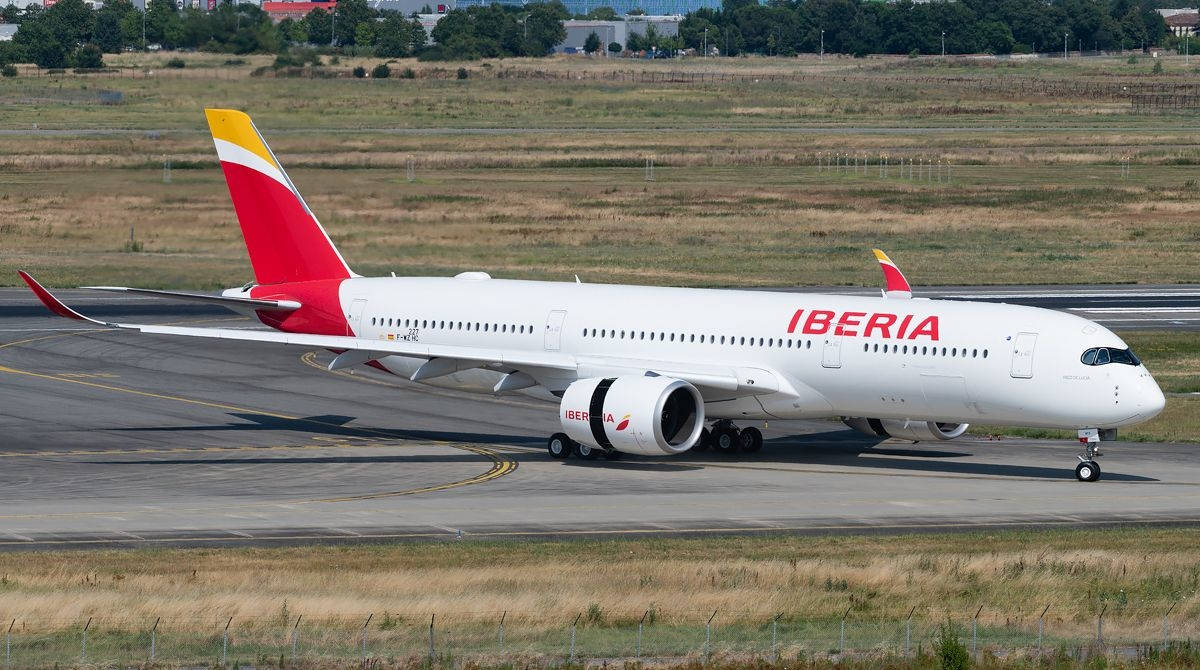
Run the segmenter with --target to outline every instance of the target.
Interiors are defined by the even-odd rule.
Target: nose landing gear
[[[1101,469],[1094,459],[1100,455],[1099,444],[1099,431],[1095,429],[1083,429],[1078,431],[1078,438],[1084,447],[1083,453],[1078,456],[1080,462],[1075,469],[1075,475],[1079,481],[1090,482],[1099,481],[1101,474]]]

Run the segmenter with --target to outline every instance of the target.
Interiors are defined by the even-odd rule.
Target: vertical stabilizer
[[[206,109],[205,113],[227,183],[257,282],[264,284],[350,278],[351,271],[247,115],[237,110]]]

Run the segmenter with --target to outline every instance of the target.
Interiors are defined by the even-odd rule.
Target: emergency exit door
[[[545,350],[550,351],[559,351],[561,344],[561,334],[563,325],[567,312],[562,310],[554,310],[549,313],[546,324],[544,344]]]
[[[1023,332],[1016,335],[1013,341],[1010,375],[1014,378],[1033,378],[1033,366],[1037,335],[1036,333],[1027,333]]]
[[[841,345],[842,337],[835,335],[826,335],[824,338],[822,358],[822,366],[826,368],[840,368],[842,364],[841,361]]]
[[[351,304],[350,312],[348,316],[348,335],[362,335],[363,331],[361,323],[367,300],[361,299],[355,299]]]

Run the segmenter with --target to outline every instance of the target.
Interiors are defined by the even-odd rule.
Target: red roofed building
[[[261,7],[276,24],[286,18],[297,19],[302,19],[311,11],[318,8],[328,11],[332,11],[336,4],[333,0],[324,2],[316,1],[286,1],[264,0]]]

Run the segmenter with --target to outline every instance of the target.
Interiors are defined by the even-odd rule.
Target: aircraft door
[[[549,313],[546,324],[544,346],[545,350],[550,351],[559,351],[561,343],[561,334],[563,325],[567,312],[563,310],[554,310]]]
[[[366,303],[366,299],[357,299],[352,301],[347,321],[348,329],[347,335],[361,335],[363,331],[361,327],[362,316],[364,312]]]
[[[841,361],[841,345],[842,337],[831,334],[826,334],[824,338],[822,358],[822,366],[826,368],[840,368],[842,364]]]
[[[1037,334],[1033,333],[1022,332],[1017,334],[1014,340],[1010,373],[1011,377],[1024,379],[1033,378],[1033,362],[1036,344]]]

